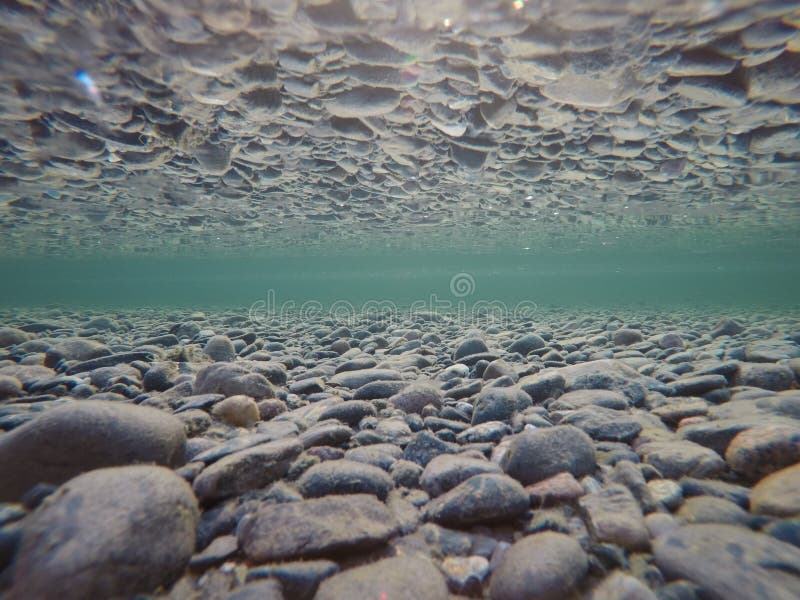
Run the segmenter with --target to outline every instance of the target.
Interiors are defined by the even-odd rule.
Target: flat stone
[[[598,492],[586,495],[579,499],[579,506],[585,515],[588,528],[594,539],[601,543],[615,544],[633,551],[647,551],[650,546],[648,533],[640,506],[628,488],[622,485],[612,484],[607,486]]]
[[[128,466],[99,469],[80,475],[62,486],[24,522],[21,542],[14,563],[11,588],[4,597],[15,600],[38,598],[44,600],[124,597],[152,593],[160,586],[168,586],[180,576],[191,557],[195,544],[195,532],[199,519],[197,502],[188,484],[167,468],[153,466]]]
[[[475,475],[486,473],[502,473],[502,469],[495,463],[481,459],[458,455],[444,454],[434,458],[428,463],[423,472],[420,481],[422,488],[433,498],[446,492]]]
[[[340,600],[346,598],[370,598],[381,599],[408,598],[432,600],[447,600],[448,592],[446,583],[442,574],[430,560],[414,556],[397,556],[347,570],[322,581],[314,600]]]
[[[567,414],[558,423],[562,425],[572,425],[582,430],[595,440],[629,442],[638,436],[642,429],[642,425],[632,417],[620,411],[597,406],[582,408]]]
[[[708,374],[706,375],[697,375],[678,379],[670,384],[671,391],[677,396],[694,396],[701,395],[713,390],[728,386],[728,381],[723,375],[717,374]]]
[[[360,388],[372,382],[398,380],[402,380],[401,372],[391,369],[363,369],[359,370],[342,372],[334,375],[329,379],[329,383],[333,385],[353,389]]]
[[[548,410],[552,411],[561,410],[574,410],[589,406],[597,406],[620,411],[627,410],[630,406],[630,402],[626,396],[620,392],[609,390],[601,390],[588,389],[584,390],[577,390],[564,393],[548,405]]]
[[[510,520],[523,514],[530,506],[529,497],[524,488],[515,480],[505,475],[488,473],[475,475],[432,501],[426,506],[426,518],[441,524],[459,527],[465,527],[480,523],[489,523]]]
[[[309,557],[332,556],[343,552],[363,550],[381,545],[397,531],[397,525],[387,507],[372,495],[360,494],[336,496],[265,506],[240,522],[237,534],[240,547],[250,561],[267,562]]]
[[[671,479],[678,479],[683,476],[706,478],[715,477],[722,473],[725,467],[725,463],[721,456],[712,450],[688,441],[675,441],[671,442],[650,442],[639,447],[637,453],[645,463],[652,465],[665,477]]]
[[[493,600],[558,600],[566,596],[581,583],[588,571],[588,558],[578,542],[564,534],[552,532],[544,532],[525,537],[513,544],[507,551],[493,573],[490,582],[490,595]]]
[[[564,425],[524,432],[514,437],[501,461],[501,466],[505,472],[526,485],[538,482],[563,472],[568,472],[578,478],[592,473],[597,465],[592,440],[582,431],[572,426]]]
[[[330,495],[355,494],[373,494],[383,501],[394,486],[392,479],[383,469],[366,463],[343,459],[327,461],[313,466],[306,471],[298,481],[299,491],[307,498],[318,498]]]
[[[688,524],[697,523],[714,523],[744,526],[749,526],[751,518],[748,512],[738,505],[726,499],[709,496],[695,496],[685,500],[678,511],[677,516]]]
[[[758,387],[763,389],[777,391],[789,389],[794,381],[794,375],[791,369],[787,365],[764,363],[740,363],[738,372],[734,378],[733,384],[737,385]]]
[[[288,598],[312,598],[321,581],[339,572],[339,567],[337,563],[329,560],[320,559],[292,562],[286,562],[256,566],[248,569],[247,574],[247,582],[262,579],[278,582]]]
[[[747,528],[729,525],[706,524],[684,526],[661,535],[654,541],[653,550],[656,564],[666,577],[687,579],[699,586],[703,595],[716,600],[750,600],[756,598],[769,598],[773,600],[790,600],[800,596],[800,577],[797,573],[797,566],[800,562],[800,549],[769,536],[754,532]]]
[[[175,417],[157,409],[105,401],[84,400],[48,410],[33,420],[0,437],[0,501],[16,501],[31,487],[38,483],[60,484],[83,472],[103,467],[119,466],[137,463],[153,463],[175,468],[185,463],[186,436],[183,423]]]
[[[231,454],[205,467],[195,479],[193,483],[193,489],[199,500],[205,502],[216,500],[264,487],[284,476],[288,470],[291,463],[304,449],[297,439],[287,439],[260,444]]]

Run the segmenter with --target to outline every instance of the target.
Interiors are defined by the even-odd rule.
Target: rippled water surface
[[[447,288],[451,276],[464,271],[476,279],[475,297],[529,296],[542,303],[671,301],[786,304],[797,297],[800,168],[800,10],[797,2],[701,1],[424,2],[416,0],[173,2],[138,0],[134,2],[13,2],[4,4],[0,21],[0,245],[5,303],[166,304],[248,303],[274,287],[295,298],[422,298]]]

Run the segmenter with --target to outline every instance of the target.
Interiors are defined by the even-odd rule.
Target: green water
[[[376,247],[352,251],[269,253],[239,249],[199,251],[189,256],[163,255],[69,256],[5,258],[0,264],[0,277],[6,282],[1,299],[4,305],[35,306],[51,304],[99,307],[169,306],[202,309],[210,307],[246,307],[261,300],[278,306],[314,301],[326,306],[343,301],[357,308],[368,302],[389,301],[404,307],[416,302],[440,310],[477,302],[532,302],[538,306],[615,307],[715,306],[719,307],[796,308],[800,303],[800,235],[766,236],[755,230],[733,238],[705,237],[701,240],[649,243],[644,236],[603,245],[603,238],[581,238],[572,244],[526,249],[505,248],[479,252],[456,252],[443,248],[407,250]],[[468,287],[453,290],[455,278]]]

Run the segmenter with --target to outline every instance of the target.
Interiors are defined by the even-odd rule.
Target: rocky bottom
[[[343,323],[327,317],[250,321],[243,311],[192,312],[160,309],[100,313],[50,308],[0,312],[0,404],[0,595],[10,600],[132,597],[174,599],[426,599],[480,597],[502,600],[589,598],[596,600],[797,599],[800,595],[800,323],[797,313],[709,315],[693,308],[662,313],[539,311],[532,320],[473,323],[448,315],[363,313]]]

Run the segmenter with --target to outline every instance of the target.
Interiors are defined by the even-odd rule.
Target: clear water
[[[736,1],[622,4],[568,1],[554,5],[544,2],[210,3],[206,7],[158,2],[11,4],[2,9],[0,192],[0,305],[247,307],[272,292],[280,302],[391,301],[528,301],[543,306],[666,306],[797,307],[800,276],[800,136],[799,19],[795,4]],[[452,295],[451,278],[467,274],[475,286],[467,296]]]

